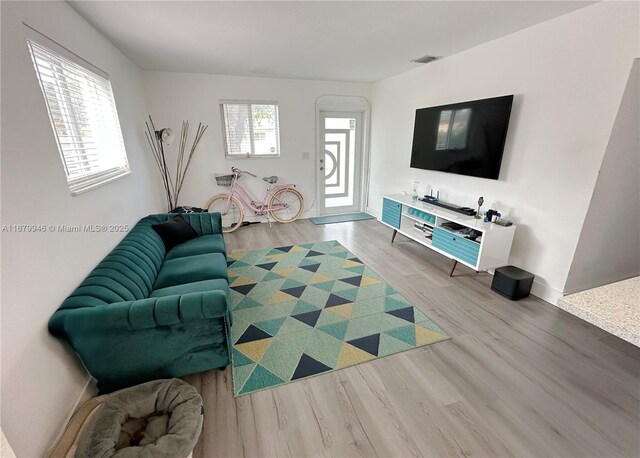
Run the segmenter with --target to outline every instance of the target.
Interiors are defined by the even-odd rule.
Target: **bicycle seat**
[[[278,176],[269,176],[267,177],[263,177],[263,180],[268,183],[271,184],[273,184],[277,182],[278,180]]]

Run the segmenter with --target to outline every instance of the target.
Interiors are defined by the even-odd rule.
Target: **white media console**
[[[461,263],[477,271],[487,270],[507,265],[516,227],[515,225],[505,227],[441,208],[418,200],[414,200],[409,196],[399,194],[384,196],[381,222],[393,229],[392,242],[398,232],[411,239],[453,260],[450,276],[452,275],[457,263]],[[448,229],[443,224],[452,222],[481,232],[481,241],[474,241]],[[414,227],[416,222],[427,226],[428,234]]]

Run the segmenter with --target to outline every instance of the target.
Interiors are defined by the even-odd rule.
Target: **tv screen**
[[[411,167],[498,180],[513,98],[513,95],[499,97],[441,106],[418,109],[416,111],[411,161]]]

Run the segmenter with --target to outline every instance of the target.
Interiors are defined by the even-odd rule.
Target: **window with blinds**
[[[53,43],[47,47],[28,38],[28,45],[43,94],[71,193],[75,195],[122,176],[130,172],[111,85],[107,74],[85,62]]]
[[[274,102],[220,101],[220,105],[226,156],[242,156],[246,157],[257,156],[264,157],[280,155],[279,121],[278,104]]]

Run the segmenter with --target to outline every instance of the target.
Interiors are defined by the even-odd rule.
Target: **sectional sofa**
[[[196,213],[181,215],[201,236],[176,246],[167,253],[162,241],[151,225],[168,219],[176,215],[165,214],[151,215],[140,220],[114,249],[98,265],[62,304],[49,321],[49,329],[52,334],[67,341],[78,354],[89,372],[97,379],[99,392],[104,393],[158,378],[170,378],[226,366],[230,363],[228,335],[231,324],[230,303],[225,243],[222,235],[220,213]]]

